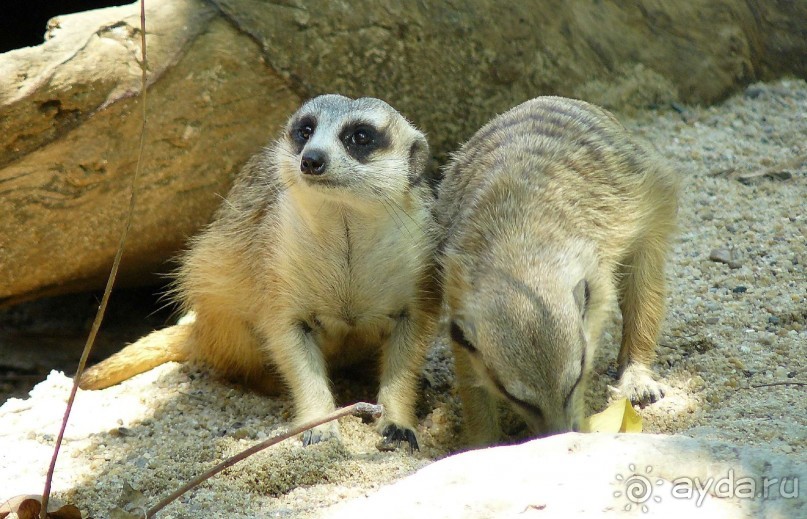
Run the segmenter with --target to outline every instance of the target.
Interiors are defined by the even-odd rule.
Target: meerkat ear
[[[574,288],[573,293],[574,298],[580,312],[582,318],[586,318],[586,312],[590,298],[590,290],[588,282],[583,278]]]
[[[409,180],[411,185],[415,185],[419,184],[423,181],[431,159],[429,147],[425,138],[422,134],[418,134],[410,147],[409,154]]]

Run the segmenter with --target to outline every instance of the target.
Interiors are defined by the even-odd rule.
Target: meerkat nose
[[[301,170],[304,174],[311,175],[320,175],[324,173],[326,168],[326,158],[324,152],[317,150],[309,150],[304,153],[301,162]]]

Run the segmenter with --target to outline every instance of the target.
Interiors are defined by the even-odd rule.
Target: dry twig
[[[104,292],[89,335],[80,359],[69,397],[59,433],[56,440],[53,454],[46,478],[42,498],[42,506],[39,519],[46,519],[48,502],[56,463],[72,407],[78,388],[78,383],[95,340],[106,310],[112,287],[115,281],[129,231],[131,227],[136,203],[136,183],[142,169],[142,159],[144,151],[147,119],[146,114],[146,96],[147,74],[145,13],[145,0],[140,0],[141,48],[141,93],[140,98],[142,113],[142,122],[138,158],[134,174],[132,178],[129,208],[124,227]]]
[[[779,381],[775,382],[758,384],[751,384],[747,387],[752,388],[757,388],[779,386],[791,385],[798,386],[807,386],[807,382],[797,381]]]
[[[148,509],[143,519],[152,518],[162,509],[185,493],[211,477],[254,454],[284,440],[298,435],[309,429],[348,415],[380,415],[383,411],[382,405],[360,402],[355,404],[341,408],[316,420],[311,421],[277,436],[268,439],[251,447],[220,463],[190,481]]]

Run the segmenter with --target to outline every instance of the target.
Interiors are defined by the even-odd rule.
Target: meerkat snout
[[[326,172],[327,160],[326,154],[322,150],[313,149],[305,152],[303,155],[300,168],[302,173],[308,175],[321,175]]]
[[[450,333],[460,371],[473,373],[477,390],[493,395],[506,402],[524,421],[534,437],[579,430],[583,415],[582,402],[587,343],[584,327],[585,302],[582,298],[587,284],[584,280],[577,283],[573,289],[564,283],[536,287],[520,282],[512,273],[494,268],[489,274],[479,278],[469,297],[457,305],[450,326]],[[498,431],[498,425],[490,415],[487,426]],[[554,347],[563,343],[563,349]]]

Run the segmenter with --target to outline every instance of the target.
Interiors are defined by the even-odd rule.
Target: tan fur
[[[517,106],[480,129],[453,157],[440,188],[436,213],[445,233],[442,258],[445,280],[445,299],[450,317],[459,386],[470,445],[491,444],[499,438],[497,402],[503,398],[520,413],[536,435],[578,429],[582,417],[586,378],[605,322],[616,299],[623,314],[623,337],[619,355],[621,391],[634,402],[656,401],[663,393],[649,371],[664,310],[664,267],[677,209],[677,177],[648,147],[638,142],[606,111],[584,102],[555,97],[540,97]]]
[[[276,370],[294,398],[298,422],[306,422],[335,409],[327,371],[376,357],[380,368],[379,401],[386,409],[378,428],[390,442],[414,445],[416,387],[439,303],[434,277],[435,224],[431,213],[433,197],[423,175],[429,154],[426,138],[385,102],[368,98],[353,100],[332,94],[308,101],[292,118],[274,146],[254,158],[246,166],[210,226],[194,239],[177,276],[176,297],[194,319],[173,328],[186,330],[186,340],[177,340],[184,358],[202,362],[220,374],[272,392],[277,386]],[[104,379],[118,381],[108,360],[96,367],[82,379],[82,387],[102,387]],[[328,157],[326,174],[303,175],[301,161],[317,151]],[[358,126],[376,129],[371,153],[359,158],[362,149],[350,141]],[[136,364],[145,338],[117,355],[132,362],[128,377],[139,372]],[[306,444],[338,434],[335,424],[327,424],[303,437]],[[314,126],[311,136],[304,140],[299,133],[304,126]],[[176,345],[166,345],[165,352],[176,351]]]
[[[89,368],[83,375],[80,384],[83,389],[98,389],[117,384],[135,375],[149,370],[166,362],[186,360],[186,356],[181,346],[188,338],[189,327],[177,325],[156,331],[137,341],[137,348],[116,353],[104,361],[102,370]]]

